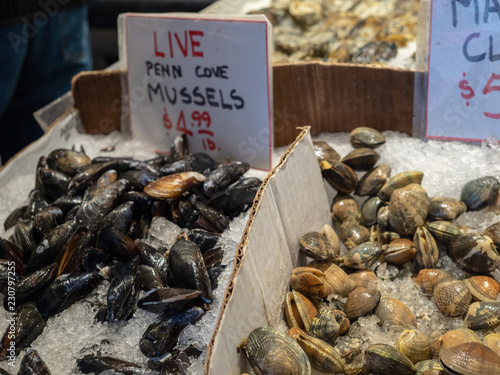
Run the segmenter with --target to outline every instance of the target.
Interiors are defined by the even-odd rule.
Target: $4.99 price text
[[[210,114],[206,111],[201,112],[199,111],[194,111],[190,114],[186,115],[185,110],[181,110],[177,119],[170,118],[166,107],[164,107],[163,124],[167,131],[167,135],[169,135],[169,131],[174,128],[174,123],[176,132],[185,134],[188,137],[193,137],[195,133],[201,136],[203,149],[206,150],[212,151],[216,149],[220,150],[211,137],[214,137],[214,133],[210,130],[211,120]]]

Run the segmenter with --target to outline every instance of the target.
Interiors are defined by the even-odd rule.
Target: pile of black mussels
[[[5,230],[14,227],[11,238],[0,238],[0,285],[4,299],[4,307],[14,318],[1,339],[0,360],[12,361],[42,333],[48,320],[89,295],[105,280],[109,281],[106,304],[96,307],[95,324],[118,324],[131,318],[138,307],[157,314],[157,321],[146,328],[138,345],[142,353],[150,359],[147,369],[121,358],[114,358],[102,355],[99,349],[78,359],[74,366],[83,373],[100,373],[107,370],[128,374],[160,373],[181,374],[174,348],[180,333],[186,326],[198,320],[210,307],[213,300],[212,291],[223,268],[221,248],[217,245],[220,235],[228,226],[231,220],[250,206],[261,183],[260,179],[242,177],[250,166],[243,162],[215,161],[205,153],[188,153],[185,137],[177,137],[168,155],[145,161],[122,158],[98,157],[91,160],[85,153],[67,149],[56,149],[46,157],[41,157],[36,170],[35,187],[30,193],[28,204],[13,211],[5,221]],[[161,217],[185,229],[170,248],[155,245],[146,240],[151,222]],[[35,350],[28,350],[21,361],[20,374],[51,374]],[[200,355],[195,348],[187,348],[189,356]]]

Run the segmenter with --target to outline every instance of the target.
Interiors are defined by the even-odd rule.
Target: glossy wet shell
[[[427,228],[429,231],[437,241],[444,244],[448,244],[454,237],[462,234],[461,230],[454,224],[450,222],[446,221],[433,221],[426,224]]]
[[[416,253],[416,249],[414,244],[411,240],[407,239],[397,239],[390,242],[385,248],[382,259],[386,262],[392,264],[398,265],[402,265],[410,261],[414,258]]]
[[[368,270],[361,270],[353,273],[349,274],[349,276],[355,283],[357,287],[361,286],[367,288],[375,286],[378,279],[374,271]]]
[[[500,286],[496,280],[488,276],[477,275],[479,276],[473,276],[469,278],[464,280],[465,283],[471,292],[472,297],[475,301],[484,302],[496,302],[498,295],[500,291]]]
[[[240,343],[240,348],[243,349],[253,369],[259,374],[272,375],[307,375],[311,374],[311,365],[305,353],[295,341],[287,336],[270,327],[260,327],[251,332],[245,342]]]
[[[300,247],[300,251],[307,256],[319,261],[333,261],[337,256],[336,251],[324,235],[319,232],[309,232],[302,236],[299,242]]]
[[[497,268],[500,262],[500,257],[491,238],[484,236],[467,234],[454,237],[447,246],[447,254],[460,268],[468,272],[475,273],[488,273]]]
[[[477,330],[489,328],[494,328],[500,324],[500,302],[475,302],[470,305],[468,309],[467,314],[464,320],[465,326],[473,330]]]
[[[50,168],[66,174],[72,176],[91,165],[91,160],[88,156],[83,153],[67,149],[56,149],[51,152],[47,157],[47,164]]]
[[[418,375],[445,375],[444,371],[438,360],[432,359],[434,360],[425,360],[420,362],[416,364],[417,374]]]
[[[368,229],[360,224],[347,222],[341,225],[339,232],[339,237],[343,242],[346,247],[350,250],[357,246],[369,241],[370,237],[370,233]]]
[[[375,164],[379,160],[380,156],[377,152],[369,148],[357,148],[347,154],[341,161],[356,171],[367,171],[371,169]]]
[[[330,225],[326,224],[321,228],[321,233],[326,237],[328,241],[332,246],[336,255],[338,256],[339,255],[341,246],[339,237],[335,231]]]
[[[416,330],[404,330],[400,335],[396,345],[397,349],[403,353],[409,359],[415,364],[419,362],[430,358],[431,350],[429,340],[427,336],[423,332]]]
[[[323,373],[338,373],[344,371],[344,362],[336,350],[330,345],[324,341],[309,335],[299,335],[297,338],[297,342],[306,354],[309,359],[312,368]]]
[[[387,164],[382,164],[366,172],[361,179],[360,179],[356,188],[356,194],[360,196],[373,195],[377,194],[378,192],[385,183],[389,177],[391,172],[391,167]]]
[[[344,223],[358,223],[360,219],[361,215],[358,205],[354,198],[349,195],[343,194],[338,194],[334,199],[332,205],[331,212],[333,220],[341,224]]]
[[[289,328],[299,328],[307,332],[308,332],[311,322],[318,313],[318,311],[309,299],[297,291],[292,291],[287,293],[285,300],[285,319]]]
[[[481,339],[479,337],[475,332],[470,329],[466,328],[461,328],[457,329],[451,330],[442,335],[439,339],[439,343],[438,354],[441,347],[445,349],[453,347],[464,343],[473,342],[481,343]]]
[[[432,197],[429,202],[430,203],[429,207],[428,218],[430,220],[436,220],[453,221],[468,209],[464,202],[456,200],[457,199],[446,197]]]
[[[366,127],[358,127],[351,131],[349,136],[351,145],[356,148],[359,147],[365,147],[376,148],[380,146],[385,143],[385,137],[377,130],[372,128]]]
[[[290,284],[292,289],[297,291],[303,294],[308,297],[315,297],[324,298],[330,294],[329,290],[325,284],[326,275],[321,271],[317,269],[310,267],[298,267],[293,270],[290,279]]]
[[[344,270],[335,264],[331,262],[324,262],[312,261],[307,265],[324,272],[325,278],[326,290],[328,294],[334,293],[343,297],[347,297],[352,291],[355,287],[355,283],[351,280]]]
[[[497,355],[500,355],[500,332],[496,332],[498,333],[492,333],[488,335],[485,336],[483,340],[483,344],[494,351]]]
[[[369,226],[376,224],[377,220],[377,215],[380,209],[384,204],[379,198],[375,196],[370,198],[365,201],[361,207],[361,217],[360,222],[362,225]]]
[[[406,171],[408,172],[403,172],[387,180],[378,193],[379,198],[384,201],[389,201],[392,194],[395,190],[406,186],[410,184],[421,184],[423,177],[423,172],[419,171]]]
[[[366,372],[375,375],[385,375],[389,374],[408,375],[412,375],[416,374],[416,369],[412,362],[403,354],[392,346],[385,344],[374,344],[366,349],[365,354],[364,361]]]
[[[500,357],[497,355],[490,349],[484,345],[479,343],[465,343],[446,349],[440,349],[439,360],[444,369],[453,374],[468,375],[498,375],[500,372]]]
[[[437,284],[443,280],[451,277],[446,271],[439,269],[421,269],[418,274],[414,281],[419,286],[421,290],[425,295],[429,297],[433,296],[434,289]]]
[[[185,192],[189,190],[195,186],[199,185],[205,181],[205,176],[197,172],[182,172],[165,176],[157,180],[150,183],[144,188],[144,192],[154,198],[163,199],[175,198],[179,197]]]
[[[489,236],[493,241],[494,242],[496,247],[500,247],[500,222],[491,225],[484,230],[483,235]]]
[[[435,268],[439,259],[439,249],[437,244],[433,237],[425,227],[421,227],[417,229],[413,238],[413,241],[416,247],[415,263],[417,264],[417,268],[423,269],[428,268]]]
[[[326,160],[330,160],[339,161],[341,158],[340,154],[339,154],[327,143],[323,141],[317,140],[313,140],[313,145],[316,158],[320,161]]]
[[[340,325],[336,318],[336,314],[331,310],[324,310],[315,317],[311,323],[309,330],[309,334],[314,337],[318,338],[324,341],[333,346],[334,346],[338,336],[340,335]]]
[[[428,212],[429,203],[427,194],[424,188],[417,184],[411,184],[402,188],[395,190],[391,196],[389,203],[389,222],[396,232],[397,232],[404,236],[413,236],[418,227],[424,226],[423,225]]]
[[[390,297],[382,297],[379,304],[375,311],[375,315],[379,318],[380,322],[378,323],[381,325],[388,324],[392,326],[402,327],[409,329],[413,328],[417,328],[417,322],[415,317],[411,310],[402,302],[394,298]]]
[[[349,250],[349,251],[343,258],[343,263],[346,267],[350,267],[360,269],[367,269],[371,267],[379,258],[383,251],[380,243],[376,242],[364,242],[364,243],[357,245]]]
[[[469,181],[462,187],[460,200],[465,203],[469,211],[476,211],[485,207],[494,201],[500,189],[500,183],[497,178],[490,176],[484,177]]]
[[[325,161],[320,162],[320,165],[323,175],[329,184],[335,189],[340,192],[347,193],[353,192],[358,182],[357,177],[355,173],[350,167],[345,164],[341,162],[335,161]]]
[[[471,294],[465,283],[459,280],[449,279],[451,280],[445,280],[435,286],[433,294],[436,307],[443,315],[452,317],[464,315],[467,311],[471,300]]]
[[[381,292],[375,289],[370,289],[361,287],[357,287],[357,288],[353,290],[345,302],[344,311],[347,316],[351,321],[363,316],[370,314],[378,305],[381,297]]]

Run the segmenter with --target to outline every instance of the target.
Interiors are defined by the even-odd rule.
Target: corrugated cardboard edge
[[[250,211],[248,220],[240,242],[237,249],[232,273],[224,294],[224,298],[215,328],[208,346],[207,357],[204,368],[206,373],[208,373],[211,365],[212,355],[214,348],[214,342],[220,328],[227,307],[233,296],[234,284],[242,265],[245,254],[245,250],[249,242],[249,235],[262,201],[263,195],[267,188],[271,180],[283,166],[291,153],[292,153],[298,143],[304,139],[310,130],[310,127],[302,127],[300,133],[284,154],[275,168],[268,173],[257,193]]]
[[[74,98],[75,108],[79,109],[82,125],[85,131],[90,134],[108,134],[113,131],[121,129],[122,107],[122,100],[121,77],[122,71],[92,71],[88,72],[82,72],[73,77],[72,82],[72,93]]]

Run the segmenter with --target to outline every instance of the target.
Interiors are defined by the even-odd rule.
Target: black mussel
[[[128,259],[138,254],[139,250],[136,245],[134,241],[129,237],[118,230],[113,228],[103,228],[98,232],[98,236],[97,247],[114,255],[122,259]]]
[[[179,288],[156,288],[145,293],[142,298],[139,299],[138,303],[138,307],[149,311],[161,314],[175,311],[181,309],[184,305],[201,294],[198,290]]]
[[[92,159],[91,162],[92,165],[97,165],[105,163],[114,162],[124,159],[132,159],[129,157],[123,157],[103,156],[97,156]],[[111,167],[114,168],[116,167]]]
[[[19,282],[20,276],[15,270],[14,262],[4,259],[0,259],[0,293],[7,295],[9,282],[10,281],[12,286],[12,281]],[[11,297],[14,298],[16,297],[13,295],[14,291],[11,286]]]
[[[140,241],[137,245],[139,249],[140,264],[149,266],[157,269],[162,280],[164,284],[167,284],[168,266],[166,257],[164,255],[166,249],[162,249],[160,250],[154,249],[149,245],[145,243]]]
[[[85,271],[90,272],[100,272],[106,266],[112,255],[109,253],[100,249],[95,248],[91,247],[87,247],[83,252],[82,257],[82,265]]]
[[[245,173],[249,170],[250,167],[248,163],[237,161],[235,161],[220,167],[210,173],[204,183],[203,186],[205,194],[210,197],[223,190],[231,184],[237,180]]]
[[[172,219],[170,218],[169,213],[171,209],[170,203],[166,201],[154,200],[152,203],[151,207],[151,211],[153,218],[156,217],[164,217],[168,219]]]
[[[26,218],[26,214],[27,206],[22,206],[13,210],[5,220],[4,223],[4,230],[6,231],[16,224],[18,220]]]
[[[93,373],[95,374],[99,374],[105,371],[111,370],[115,373],[127,375],[144,375],[145,373],[141,367],[133,363],[111,357],[96,355],[91,355],[89,354],[77,360],[78,369],[85,374]]]
[[[179,240],[172,247],[169,253],[168,260],[169,277],[172,281],[172,285],[179,287],[197,290],[201,292],[201,298],[207,303],[211,303],[213,298],[212,289],[206,268],[200,251],[197,245],[193,241]]]
[[[178,207],[180,218],[174,221],[178,225],[187,227],[192,229],[200,213],[199,212],[192,203],[186,200],[180,200],[178,203]],[[176,216],[173,212],[172,216],[173,216],[175,220]]]
[[[84,197],[86,197],[90,194],[97,190],[106,186],[108,186],[115,182],[118,178],[118,174],[116,170],[115,169],[111,169],[106,171],[98,178],[96,182],[87,189],[84,194]]]
[[[101,223],[100,228],[113,228],[123,233],[127,233],[130,227],[134,211],[134,202],[130,201],[126,201],[117,207],[113,210],[105,217]]]
[[[144,162],[159,170],[162,166],[169,162],[169,156],[160,156],[147,160]]]
[[[29,200],[26,213],[27,217],[31,218],[41,210],[45,207],[49,205],[49,201],[45,194],[42,191],[38,190],[34,190],[30,193],[29,198]]]
[[[219,266],[222,262],[224,253],[221,247],[216,247],[218,248],[213,248],[207,251],[203,254],[203,259],[207,270],[211,269],[213,267]]]
[[[156,322],[150,325],[145,332],[140,340],[139,347],[142,353],[149,358],[153,358],[161,356],[165,354],[172,349],[177,344],[177,340],[180,333],[187,325],[199,319],[203,314],[203,310],[197,307],[193,307],[176,314],[168,316],[159,322]]]
[[[17,315],[12,315],[7,318],[7,328],[1,340],[0,359],[7,359],[7,357],[14,357],[19,354],[22,350],[30,345],[42,332],[46,324],[42,316],[35,306],[32,302],[21,305],[17,311]]]
[[[64,251],[59,252],[56,258],[56,262],[58,265],[58,272],[57,276],[64,273],[73,273],[79,271],[82,266],[83,257],[85,249],[91,246],[94,246],[96,242],[96,237],[94,233],[89,231],[85,228],[82,227],[75,231],[65,245]]]
[[[92,292],[103,279],[102,275],[95,273],[90,273],[64,274],[60,276],[46,289],[40,294],[37,300],[37,307],[41,314],[46,318],[51,317],[63,311],[69,307],[74,303],[82,299]]]
[[[48,164],[47,163],[47,159],[45,156],[41,156],[37,164],[35,176],[35,189],[38,190],[43,191],[43,185],[41,180],[38,174],[38,170],[42,168],[49,168]]]
[[[88,196],[86,195],[84,202],[80,206],[75,218],[78,227],[83,226],[89,229],[94,230],[98,228],[105,216],[113,210],[122,194],[129,188],[128,182],[126,180],[120,179],[109,185],[104,186],[94,191]]]
[[[148,291],[154,289],[161,288],[165,286],[163,282],[159,272],[156,268],[145,265],[139,265],[138,273],[138,277],[141,289]]]
[[[39,212],[33,217],[33,223],[34,227],[39,235],[43,237],[46,234],[51,230],[57,226],[62,223],[63,216],[63,212],[59,207],[55,206],[47,206]]]
[[[63,195],[68,192],[69,186],[71,179],[68,175],[51,169],[43,168],[38,168],[37,173],[43,186],[43,191],[51,198],[55,200]]]
[[[132,191],[127,191],[123,197],[123,201],[130,201],[134,203],[134,212],[145,212],[151,210],[154,203],[159,202],[154,200],[146,194],[142,192]]]
[[[83,196],[81,195],[73,195],[75,196],[64,195],[56,200],[50,205],[58,207],[62,210],[63,214],[63,215],[67,215],[70,210],[71,210],[83,203]]]
[[[15,270],[18,275],[23,276],[27,273],[27,267],[26,263],[27,257],[19,247],[13,243],[1,237],[0,238],[0,259],[4,259],[15,263]]]
[[[225,270],[226,266],[224,265],[219,265],[213,267],[208,270],[209,279],[213,289],[215,289],[218,287],[218,283],[219,275]]]
[[[4,308],[9,311],[13,301],[16,307],[30,301],[34,301],[39,293],[43,289],[53,282],[57,275],[58,265],[53,263],[40,269],[27,276],[15,284],[15,301],[10,300],[8,294],[4,298]]]
[[[229,218],[220,212],[213,208],[203,203],[193,194],[190,198],[191,203],[193,204],[200,213],[200,217],[203,216],[203,218],[207,220],[216,231],[221,233],[228,227],[230,222]],[[202,227],[206,229],[207,227],[210,228],[210,225],[202,224]]]
[[[65,217],[64,221],[65,223],[68,222],[76,223],[76,214],[78,213],[80,206],[75,206],[74,208],[69,211]]]
[[[212,171],[216,168],[216,164],[214,160],[208,155],[204,153],[195,153],[188,155],[183,159],[174,162],[165,166],[160,169],[160,173],[164,176],[172,174],[177,173],[192,171],[197,172],[203,174],[207,174]]]
[[[68,175],[73,176],[85,168],[91,165],[91,160],[85,153],[67,149],[56,149],[51,152],[47,157],[47,163],[50,168]]]
[[[13,236],[13,240],[16,245],[18,245],[25,255],[29,257],[36,248],[40,240],[40,236],[35,229],[34,225],[34,221],[30,219],[23,220],[18,220],[15,226]]]
[[[139,280],[137,276],[139,261],[139,257],[138,256],[131,259],[112,280],[108,289],[107,298],[108,320],[111,322],[115,322],[128,319],[131,317],[135,309],[140,290]]]
[[[188,148],[187,135],[183,134],[175,137],[175,138],[171,145],[170,150],[168,157],[168,161],[172,162],[183,159],[187,156],[188,156]]]
[[[197,244],[202,254],[215,246],[220,238],[220,234],[211,232],[201,229],[192,229],[188,234],[189,239]]]
[[[112,259],[109,263],[105,264],[107,265],[101,269],[100,272],[106,280],[112,280],[117,276],[119,275],[122,269],[125,265],[124,263],[116,259]]]
[[[129,231],[129,236],[132,238],[136,239],[140,239],[147,238],[149,233],[149,229],[151,225],[152,218],[150,213],[148,212],[144,212],[141,216],[139,220],[136,221],[136,225],[131,225],[131,227]]]
[[[153,173],[146,171],[140,171],[135,170],[131,171],[127,171],[120,174],[120,178],[124,178],[124,179],[128,180],[133,189],[138,191],[142,191],[146,185],[153,181],[157,180],[160,176],[159,174]]]
[[[158,175],[160,173],[154,167],[143,161],[136,160],[132,159],[125,158],[119,159],[115,168],[119,172],[124,172],[128,171],[133,170],[143,171]]]
[[[223,191],[215,195],[209,200],[208,204],[212,207],[222,212],[232,218],[236,217],[242,212],[248,209],[248,208],[252,203],[259,188],[260,188],[262,181],[257,178],[244,178],[236,182]]]
[[[42,238],[34,252],[30,255],[27,265],[28,272],[32,272],[55,261],[55,259],[58,254],[64,247],[66,243],[73,233],[73,225],[70,223],[64,223],[53,229]]]
[[[118,162],[117,160],[113,160],[103,163],[93,164],[87,167],[75,175],[72,179],[69,185],[69,195],[77,195],[84,192],[88,187],[98,180],[101,175],[110,169],[115,169]]]
[[[19,370],[18,375],[52,375],[48,368],[46,364],[38,354],[36,350],[30,348],[26,353],[21,361]]]

